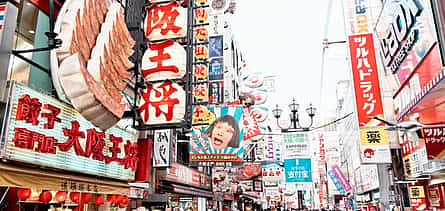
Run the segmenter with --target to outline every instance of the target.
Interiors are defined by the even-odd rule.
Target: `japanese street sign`
[[[154,152],[153,157],[153,163],[154,161],[153,167],[169,167],[171,162],[171,158],[170,160],[171,155],[170,153],[172,144],[172,140],[173,138],[172,133],[170,129],[165,129],[167,130],[156,130],[154,134],[153,147]]]
[[[11,98],[8,104],[6,119],[3,123],[1,136],[5,138],[0,141],[0,157],[7,159],[72,171],[124,180],[133,180],[139,159],[137,155],[138,147],[136,134],[131,133],[116,127],[103,131],[95,127],[83,117],[72,107],[53,98],[40,93],[24,86],[14,83],[10,93]]]

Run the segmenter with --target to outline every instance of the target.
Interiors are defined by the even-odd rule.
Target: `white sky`
[[[276,75],[276,86],[277,94],[271,98],[283,108],[287,107],[294,96],[300,104],[300,108],[305,109],[311,101],[320,111],[320,89],[322,53],[322,44],[329,0],[316,0],[310,1],[288,0],[271,1],[259,0],[236,0],[236,11],[231,21],[233,33],[237,40],[243,53],[246,57],[247,64],[251,72],[261,72]],[[335,106],[335,86],[338,80],[347,79],[348,75],[345,51],[346,44],[339,44],[328,48],[325,57],[324,79],[322,97],[322,110],[332,110]],[[345,40],[344,36],[343,17],[340,0],[333,0],[330,23],[327,38],[332,41]]]

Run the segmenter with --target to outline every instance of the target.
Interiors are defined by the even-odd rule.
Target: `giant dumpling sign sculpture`
[[[128,69],[135,65],[128,59],[133,53],[135,42],[130,35],[123,16],[123,9],[119,3],[111,0],[67,0],[64,5],[56,21],[55,30],[63,42],[61,47],[52,52],[52,62],[51,66],[54,84],[59,98],[71,104],[84,117],[100,129],[105,130],[116,124],[122,116],[126,107],[122,92],[126,85],[126,81],[130,76]]]

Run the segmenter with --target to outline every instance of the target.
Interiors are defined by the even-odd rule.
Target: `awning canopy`
[[[176,193],[180,193],[195,196],[205,197],[209,198],[213,198],[214,196],[213,192],[203,190],[191,187],[184,186],[180,185],[172,184],[173,190]]]
[[[404,117],[413,112],[418,112],[443,104],[445,100],[445,73],[445,69],[440,70],[429,82],[410,102],[405,109],[400,112],[396,117],[399,122],[403,117]]]
[[[51,170],[45,170],[4,163],[0,162],[0,186],[17,187],[50,190],[63,190],[65,185],[69,191],[73,183],[74,184],[81,185],[86,188],[88,186],[95,187],[90,191],[105,194],[129,194],[129,186],[127,182],[123,182],[102,178],[97,178],[93,176],[82,176],[53,171]]]

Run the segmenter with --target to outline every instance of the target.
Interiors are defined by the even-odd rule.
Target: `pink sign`
[[[346,193],[351,191],[352,189],[352,188],[344,175],[340,168],[336,164],[332,166],[332,169],[335,174],[343,187]]]

